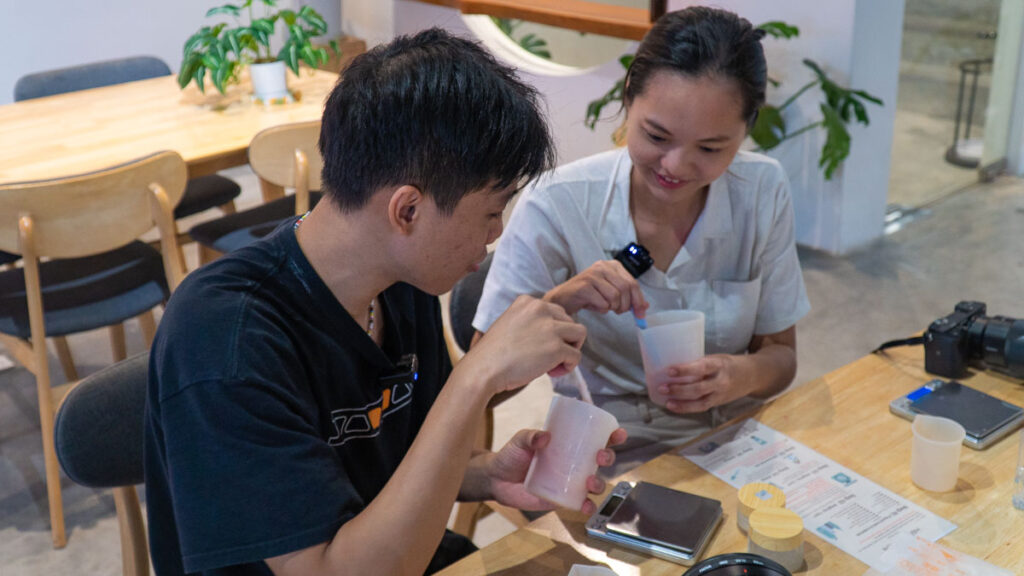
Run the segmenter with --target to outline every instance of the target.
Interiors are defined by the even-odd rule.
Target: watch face
[[[777,563],[760,555],[745,553],[729,553],[708,558],[691,567],[683,576],[792,576],[790,572]]]

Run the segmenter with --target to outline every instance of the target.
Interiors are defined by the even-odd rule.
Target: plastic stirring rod
[[[571,371],[570,376],[574,384],[577,388],[583,401],[589,404],[593,404],[593,400],[590,394],[586,383],[580,371],[578,366]]]
[[[633,312],[635,321],[637,327],[641,329],[646,329],[647,327],[647,323],[645,318],[640,318],[636,316],[635,311]]]

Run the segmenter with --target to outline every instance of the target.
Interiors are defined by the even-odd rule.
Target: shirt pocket
[[[749,281],[735,281],[713,280],[711,284],[711,316],[705,320],[709,324],[706,328],[706,353],[724,353],[733,354],[745,352],[752,338],[758,312],[761,287],[760,277]]]

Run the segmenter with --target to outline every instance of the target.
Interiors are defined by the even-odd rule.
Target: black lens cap
[[[765,557],[756,554],[746,553],[727,553],[708,558],[696,564],[686,571],[682,576],[792,576],[788,570],[779,564]]]

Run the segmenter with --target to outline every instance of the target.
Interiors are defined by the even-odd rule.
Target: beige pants
[[[594,403],[615,416],[620,424],[628,433],[627,441],[616,448],[616,463],[610,467],[600,468],[599,473],[603,478],[614,478],[668,451],[676,449],[711,429],[746,411],[754,408],[759,403],[756,399],[746,398],[700,413],[683,415],[670,412],[652,403],[646,395],[593,395]]]

